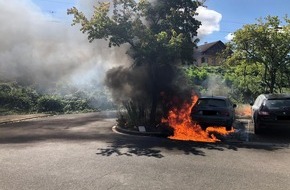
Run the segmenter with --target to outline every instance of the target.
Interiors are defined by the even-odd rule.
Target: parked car
[[[209,126],[224,126],[228,131],[232,129],[232,125],[235,119],[235,112],[234,108],[236,107],[236,104],[233,104],[230,100],[230,99],[224,96],[203,96],[198,98],[198,100],[195,106],[192,108],[191,113],[192,120],[198,124],[204,129],[205,129]]]
[[[254,130],[255,134],[259,134],[268,128],[274,128],[272,129],[283,128],[289,128],[290,130],[290,94],[261,94],[256,98],[255,102],[251,104],[252,108],[252,118],[254,125]]]

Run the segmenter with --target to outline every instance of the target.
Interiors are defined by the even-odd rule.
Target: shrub
[[[48,96],[43,96],[39,98],[37,102],[38,104],[38,111],[41,112],[63,112],[64,108],[64,106],[63,101],[58,97],[54,96],[50,96],[46,95]]]

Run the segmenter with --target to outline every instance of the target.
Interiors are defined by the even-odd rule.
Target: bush
[[[30,88],[25,88],[20,86],[15,83],[0,83],[0,107],[4,110],[9,110],[9,112],[28,112],[35,111],[35,101],[39,96],[35,91]]]
[[[38,111],[43,112],[63,112],[64,110],[64,106],[63,102],[59,97],[53,96],[42,96],[42,97],[38,99],[37,104],[38,102]]]
[[[66,113],[83,112],[88,112],[92,111],[101,110],[116,109],[116,107],[113,103],[108,94],[104,89],[72,90],[72,91],[60,89],[54,89],[50,90],[51,95],[43,95],[38,93],[35,87],[25,86],[21,86],[14,82],[8,83],[0,82],[0,115],[13,114],[22,114],[40,112]]]

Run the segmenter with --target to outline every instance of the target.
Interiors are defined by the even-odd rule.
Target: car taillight
[[[259,111],[258,114],[261,115],[265,115],[263,116],[270,115],[269,112],[265,111]]]

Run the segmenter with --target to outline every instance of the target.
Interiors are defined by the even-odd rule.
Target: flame
[[[190,103],[184,103],[182,107],[180,109],[174,108],[173,109],[169,111],[169,115],[167,119],[162,119],[163,124],[164,122],[168,123],[174,130],[174,134],[168,138],[171,138],[169,139],[182,140],[189,141],[210,142],[216,142],[221,141],[212,133],[217,133],[222,135],[226,135],[234,131],[234,128],[230,131],[226,131],[225,127],[209,127],[205,130],[207,131],[202,130],[201,126],[193,122],[190,115],[192,107],[197,103],[198,97],[197,95],[193,95],[192,98],[192,102]]]

